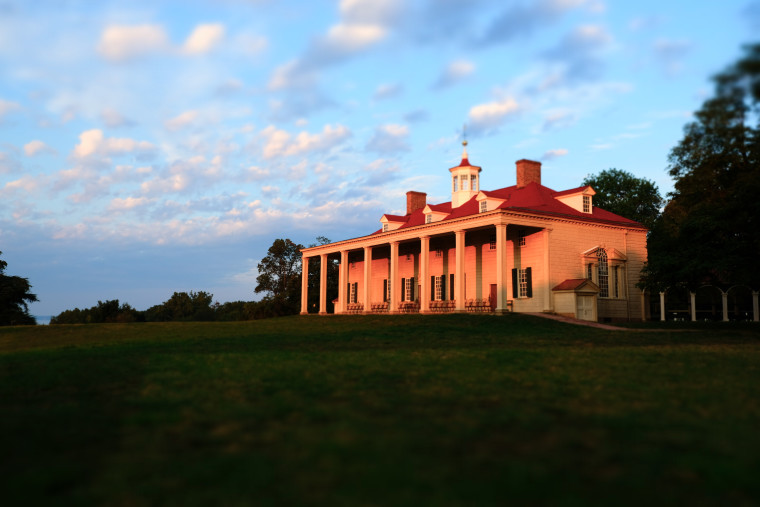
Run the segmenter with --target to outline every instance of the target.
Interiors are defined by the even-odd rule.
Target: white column
[[[690,292],[691,317],[691,321],[694,322],[696,321],[696,293],[694,292]]]
[[[496,224],[496,270],[497,296],[496,313],[505,313],[507,310],[506,304],[507,296],[507,276],[506,253],[506,236],[507,224]]]
[[[302,256],[302,280],[301,303],[301,315],[305,315],[308,314],[308,257]]]
[[[465,312],[465,230],[455,231],[456,245],[455,261],[456,265],[455,274],[454,292],[455,296],[455,312]]]
[[[753,321],[756,322],[760,321],[760,316],[759,291],[752,291],[753,303]]]
[[[399,297],[399,285],[400,283],[398,279],[398,258],[399,242],[390,242],[390,277],[389,281],[390,287],[389,313],[398,313]]]
[[[339,293],[338,304],[335,309],[335,314],[345,313],[347,309],[347,301],[348,295],[346,290],[346,286],[348,282],[348,251],[344,249],[341,253],[341,257],[339,269]]]
[[[665,315],[665,292],[661,292],[659,293],[660,297],[660,318],[661,322],[666,320]]]
[[[421,242],[420,267],[420,276],[421,294],[419,295],[420,301],[420,313],[429,313],[430,293],[429,264],[429,236],[424,236],[420,238]]]
[[[320,285],[319,308],[319,314],[323,315],[327,314],[327,304],[326,306],[327,298],[326,294],[327,290],[327,254],[320,254]]]
[[[372,247],[368,246],[364,246],[364,284],[363,297],[364,313],[371,313],[371,281]]]
[[[728,315],[728,296],[727,292],[722,292],[722,297],[723,317],[723,321],[726,322],[729,320]]]
[[[553,310],[550,275],[550,237],[551,229],[547,228],[543,232],[544,263],[545,277],[544,301],[543,310],[545,312],[552,312]]]

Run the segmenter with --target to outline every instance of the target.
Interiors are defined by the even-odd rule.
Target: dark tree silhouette
[[[611,212],[639,222],[651,229],[660,212],[664,202],[655,183],[644,178],[638,178],[628,172],[617,169],[611,168],[592,176],[587,176],[583,181],[583,185],[590,185],[595,190],[594,205]]]
[[[707,283],[725,286],[740,284],[760,288],[760,208],[760,74],[760,44],[745,47],[745,56],[713,79],[716,84],[715,96],[707,100],[695,114],[695,120],[685,126],[683,138],[669,155],[669,174],[675,179],[674,190],[661,218],[656,221],[649,237],[649,262],[645,270],[644,285],[657,289],[683,283],[692,288]]]
[[[36,321],[34,317],[29,314],[28,303],[34,302],[38,301],[37,296],[31,292],[31,286],[27,278],[15,276],[9,276],[4,274],[7,264],[5,261],[0,260],[0,325],[36,325]]]

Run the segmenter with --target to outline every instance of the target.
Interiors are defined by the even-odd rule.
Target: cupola
[[[452,176],[452,208],[457,208],[478,194],[480,186],[479,183],[479,174],[482,170],[481,167],[471,165],[468,159],[467,146],[467,140],[463,141],[463,148],[462,159],[459,166],[453,167],[449,169]]]

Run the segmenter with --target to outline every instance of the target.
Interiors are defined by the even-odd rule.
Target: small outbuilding
[[[598,321],[597,304],[597,300],[600,290],[599,286],[589,279],[567,279],[552,289],[555,307],[555,313],[568,317],[588,321]]]

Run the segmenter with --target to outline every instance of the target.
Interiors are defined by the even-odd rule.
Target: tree
[[[757,260],[760,249],[760,130],[760,44],[745,47],[745,56],[713,79],[716,84],[715,96],[707,100],[695,114],[695,120],[685,126],[683,139],[672,150],[669,156],[669,175],[674,178],[674,190],[661,218],[655,224],[648,240],[649,260],[645,273],[644,285],[661,288],[683,283],[692,288],[705,283],[727,287],[738,283],[760,288],[760,265]]]
[[[215,313],[212,307],[213,299],[213,294],[202,291],[192,292],[174,292],[170,299],[159,305],[154,306],[145,311],[145,319],[148,321],[211,321],[215,319]]]
[[[266,292],[266,298],[275,300],[278,305],[285,305],[287,313],[296,313],[300,310],[301,252],[303,245],[294,243],[289,239],[276,239],[268,250],[267,254],[258,265],[257,285],[254,289],[256,293]]]
[[[9,276],[4,274],[7,262],[0,260],[0,325],[36,325],[36,319],[29,314],[28,303],[34,302],[38,301],[37,296],[31,292],[31,286],[27,278],[15,276]]]
[[[594,205],[611,212],[641,223],[650,230],[659,215],[664,202],[655,183],[644,178],[637,178],[631,173],[611,167],[593,176],[587,176],[583,181],[583,185],[589,185],[595,190]]]

